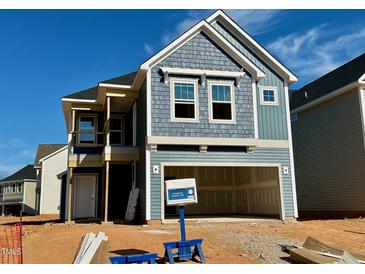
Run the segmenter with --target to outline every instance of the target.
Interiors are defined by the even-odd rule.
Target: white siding
[[[67,170],[67,149],[63,149],[63,150],[47,159],[42,162],[41,193],[40,210],[40,214],[59,214],[61,193],[61,179],[57,179],[57,175]]]

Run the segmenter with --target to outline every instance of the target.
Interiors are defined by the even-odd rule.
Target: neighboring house
[[[59,214],[61,206],[61,180],[57,176],[67,171],[67,155],[68,153],[66,144],[40,144],[37,151],[34,166],[37,171],[37,209],[40,214]]]
[[[364,144],[365,116],[365,53],[358,57],[303,87],[291,95],[291,103],[292,123],[299,211],[301,217],[342,217],[365,216],[365,148]]]
[[[63,97],[62,104],[68,132],[69,151],[68,160],[66,214],[67,221],[79,218],[96,218],[104,221],[124,219],[130,190],[138,187],[140,191],[135,218],[148,222],[154,220],[163,221],[167,218],[177,216],[176,208],[165,208],[164,179],[194,177],[197,181],[199,204],[186,207],[186,214],[191,216],[214,215],[224,216],[233,215],[259,215],[283,219],[297,217],[294,166],[292,154],[288,86],[297,81],[297,77],[284,66],[222,11],[217,11],[207,19],[201,21],[139,66],[138,71],[100,82],[97,86]]]
[[[7,177],[0,180],[0,198],[1,214],[3,215],[12,213],[13,214],[19,214],[21,209],[23,213],[30,214],[37,214],[36,207],[36,172],[33,165],[28,165],[11,175]]]

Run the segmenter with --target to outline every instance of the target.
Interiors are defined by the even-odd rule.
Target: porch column
[[[74,152],[74,143],[75,139],[73,138],[75,130],[75,126],[76,120],[75,122],[76,117],[76,113],[74,109],[72,109],[71,122],[71,133],[69,142],[71,146],[70,148],[71,152],[72,155]]]
[[[2,205],[2,207],[1,216],[5,216],[5,205]]]
[[[107,99],[107,126],[106,131],[107,129],[106,136],[106,146],[110,146],[110,97],[105,98]]]
[[[111,162],[107,161],[104,163],[106,164],[105,181],[105,195],[104,202],[105,200],[104,209],[104,224],[107,224],[108,222],[108,206],[109,188],[109,169],[110,163]]]
[[[67,205],[67,223],[71,224],[72,223],[71,219],[72,215],[72,190],[73,192],[72,183],[72,176],[73,168],[69,168],[67,175],[68,190]]]

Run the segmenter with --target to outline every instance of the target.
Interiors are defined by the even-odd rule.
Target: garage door
[[[240,215],[256,215],[276,217],[280,217],[281,202],[280,199],[278,167],[208,167],[200,166],[196,167],[184,166],[164,166],[164,172],[165,180],[171,179],[190,178],[195,178],[197,183],[198,197],[198,204],[194,205],[190,205],[185,208],[186,215],[229,215],[233,214]],[[166,207],[165,211],[166,218],[176,213],[176,209]]]

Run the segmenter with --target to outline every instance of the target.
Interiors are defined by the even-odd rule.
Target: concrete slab
[[[252,217],[253,216],[247,217],[245,217],[241,216],[243,217],[204,217],[188,218],[190,217],[185,218],[185,222],[188,223],[268,223],[266,222],[275,223],[283,223],[280,219]],[[178,218],[174,219],[165,219],[161,222],[164,224],[174,224],[179,222]]]

